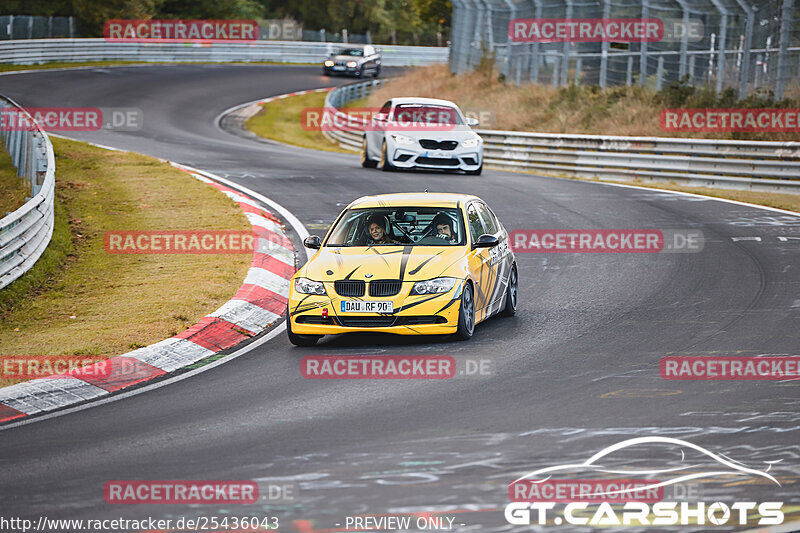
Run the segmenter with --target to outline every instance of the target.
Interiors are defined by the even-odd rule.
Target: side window
[[[482,221],[487,233],[494,235],[499,231],[499,227],[493,213],[489,210],[487,206],[481,203],[478,203],[477,206],[478,213]]]
[[[386,102],[385,102],[379,111],[379,113],[383,114],[387,114],[390,112],[391,106],[391,100],[390,100]]]
[[[365,56],[372,55],[376,52],[374,50],[372,47],[368,46],[364,48],[364,54]]]
[[[485,233],[483,225],[479,217],[478,213],[476,209],[476,204],[470,204],[468,208],[468,224],[473,243],[477,241],[480,236]]]

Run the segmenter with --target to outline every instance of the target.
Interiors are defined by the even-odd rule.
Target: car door
[[[476,202],[476,209],[486,232],[498,238],[499,245],[488,249],[490,257],[490,267],[493,277],[493,283],[487,307],[487,313],[492,314],[500,309],[510,273],[511,266],[513,262],[509,246],[508,235],[491,210],[482,202]]]
[[[495,282],[491,262],[492,257],[489,248],[475,248],[474,245],[480,236],[487,232],[483,222],[478,212],[479,202],[471,202],[467,207],[467,226],[470,238],[471,247],[468,257],[468,263],[471,277],[474,283],[474,295],[476,323],[486,318],[486,310],[489,304]]]

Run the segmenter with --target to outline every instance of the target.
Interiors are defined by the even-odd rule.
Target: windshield
[[[345,55],[350,56],[361,57],[364,55],[362,49],[344,49],[339,52],[339,55]]]
[[[397,207],[391,208],[351,209],[346,211],[332,230],[325,244],[326,247],[375,246],[385,245],[404,246],[457,246],[466,244],[465,234],[460,210],[456,208],[420,207]]]
[[[453,107],[438,105],[412,104],[400,104],[395,107],[393,118],[394,121],[404,123],[411,123],[459,125],[463,123],[457,110]]]

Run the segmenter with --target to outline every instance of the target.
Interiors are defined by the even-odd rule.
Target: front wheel
[[[483,164],[481,162],[481,164],[478,168],[478,169],[470,171],[466,171],[464,172],[468,175],[481,175],[482,171]]]
[[[362,139],[361,166],[365,168],[375,168],[378,164],[378,162],[369,158],[368,151],[367,140],[365,135]]]
[[[502,314],[505,316],[514,316],[516,312],[518,297],[518,282],[516,265],[512,265],[511,271],[509,275],[508,283],[506,291],[506,303],[503,309]]]
[[[395,167],[392,165],[388,158],[387,151],[387,145],[385,139],[382,144],[381,157],[379,165],[382,171],[389,171],[394,170]]]
[[[292,333],[291,325],[291,321],[287,305],[286,318],[286,329],[289,341],[292,344],[299,347],[307,347],[314,346],[321,337],[320,335],[300,335]]]
[[[473,292],[471,284],[465,282],[461,297],[461,303],[459,312],[458,327],[454,337],[459,340],[469,340],[473,335],[475,324],[475,314]]]

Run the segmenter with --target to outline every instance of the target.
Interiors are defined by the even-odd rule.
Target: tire
[[[508,285],[506,291],[506,303],[501,313],[504,316],[510,317],[515,315],[518,301],[518,278],[516,265],[512,265],[512,268],[509,277]]]
[[[300,335],[292,333],[291,325],[291,321],[287,305],[286,318],[286,329],[289,341],[292,344],[299,347],[307,347],[314,346],[322,336],[318,335]]]
[[[458,328],[454,335],[457,340],[468,340],[473,336],[475,324],[475,316],[474,301],[472,285],[466,282],[461,297],[461,301],[459,309]]]
[[[362,167],[367,168],[374,168],[378,166],[378,162],[369,158],[368,154],[367,145],[367,141],[366,136],[364,136],[362,142],[361,163]]]
[[[386,140],[384,140],[382,144],[381,155],[379,166],[383,171],[391,171],[396,168],[388,161]]]
[[[482,162],[478,169],[471,171],[466,171],[464,172],[468,175],[481,175],[483,166]]]
[[[362,65],[355,73],[355,77],[360,78],[362,78],[363,77],[364,69]]]
[[[380,66],[377,66],[374,72],[373,78],[378,78],[380,74],[381,70]]]

